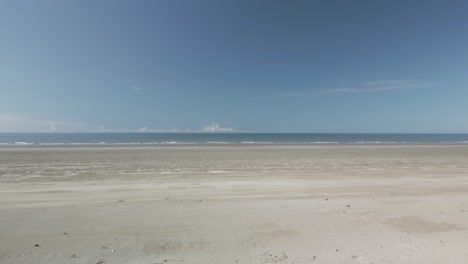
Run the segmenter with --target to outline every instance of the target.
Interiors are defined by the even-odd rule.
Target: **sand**
[[[91,263],[166,263],[175,264],[200,263],[468,263],[468,146],[178,146],[156,147],[0,147],[0,263]]]

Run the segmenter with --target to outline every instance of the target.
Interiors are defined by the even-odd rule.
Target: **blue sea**
[[[357,145],[376,145],[407,144],[411,145],[416,144],[464,144],[468,145],[468,134],[386,134],[346,133],[0,133],[0,146],[55,146],[59,145],[68,146],[93,146],[97,145],[102,146],[125,145]]]

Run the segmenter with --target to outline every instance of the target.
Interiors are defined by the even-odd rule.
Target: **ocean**
[[[364,133],[0,133],[0,146],[92,146],[97,145],[101,146],[114,145],[234,145],[351,145],[361,145],[420,144],[468,144],[468,134],[398,134]]]

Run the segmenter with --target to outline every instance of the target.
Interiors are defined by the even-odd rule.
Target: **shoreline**
[[[126,147],[191,147],[259,147],[309,147],[332,146],[338,147],[343,146],[357,147],[360,146],[408,146],[412,147],[421,146],[468,146],[468,142],[459,142],[451,143],[444,142],[440,143],[153,143],[155,144],[149,143],[38,143],[16,144],[8,143],[0,144],[0,149],[17,148],[42,148],[40,147],[49,148],[87,148]]]

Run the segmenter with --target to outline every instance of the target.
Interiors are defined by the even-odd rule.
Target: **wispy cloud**
[[[141,91],[144,89],[141,87],[136,85],[132,85],[130,88],[131,90],[136,91]]]
[[[318,95],[335,94],[366,93],[374,93],[390,91],[403,90],[410,90],[426,88],[431,86],[431,83],[418,80],[382,80],[380,81],[368,82],[358,85],[351,87],[342,87],[338,88],[309,91],[293,93],[285,93],[281,94],[269,95],[261,97],[262,98],[276,98],[295,97],[316,96]]]
[[[60,121],[42,120],[25,117],[16,115],[4,114],[0,113],[0,132],[92,132],[99,131],[99,128],[96,126],[89,125],[73,122]]]
[[[365,88],[362,89],[362,91],[369,92],[376,92],[396,90],[408,90],[419,89],[429,87],[432,85],[431,83],[418,80],[383,80],[385,81],[368,82],[364,84]]]
[[[461,130],[461,132],[468,133],[468,118],[458,118],[460,119],[456,119],[454,123],[455,123],[460,126]]]

